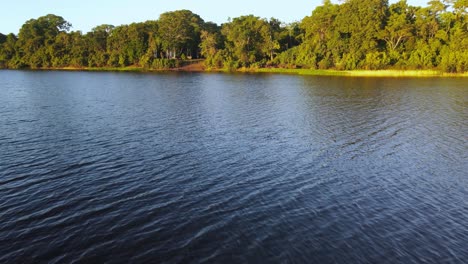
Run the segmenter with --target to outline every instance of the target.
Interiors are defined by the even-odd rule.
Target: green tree
[[[87,39],[85,35],[83,35],[81,31],[74,31],[74,32],[69,33],[72,45],[69,51],[70,53],[70,59],[68,65],[68,66],[77,67],[81,67],[88,66],[89,54]]]
[[[333,4],[329,0],[325,0],[323,5],[318,7],[313,11],[311,16],[306,17],[302,20],[301,27],[304,31],[304,37],[302,47],[297,51],[300,51],[297,57],[301,64],[313,68],[317,67],[325,69],[334,65],[334,61],[340,59],[345,51],[343,41],[341,40],[342,34],[340,34],[337,28],[337,18],[340,13],[340,6]]]
[[[217,48],[217,40],[216,33],[211,33],[205,30],[201,30],[201,37],[200,50],[201,55],[205,57],[206,58],[213,58],[216,53],[218,49]]]
[[[387,47],[391,52],[396,51],[398,47],[402,44],[408,39],[413,36],[413,32],[414,28],[412,24],[412,14],[407,11],[409,11],[409,7],[406,0],[400,0],[398,3],[392,4],[389,8],[389,17],[386,24],[385,28],[381,31],[381,35],[382,39],[386,41]]]
[[[102,67],[106,65],[109,59],[109,55],[107,51],[107,40],[109,36],[112,32],[115,27],[112,25],[104,24],[99,26],[95,27],[89,32],[84,36],[87,42],[88,58],[87,62],[88,66],[93,67]]]
[[[468,23],[467,16],[468,0],[456,0],[454,1],[446,1],[452,6],[452,11],[443,13],[440,16],[442,24],[445,29],[443,33],[439,32],[438,37],[443,39],[446,44],[441,48],[440,55],[440,61],[439,66],[443,71],[450,72],[464,72],[468,71]]]
[[[140,64],[146,67],[150,67],[154,59],[163,58],[162,52],[163,48],[162,47],[162,41],[158,33],[159,24],[158,21],[146,21],[144,24],[145,31],[147,35],[147,46],[146,53],[142,56],[140,60]]]
[[[283,24],[282,23],[279,31],[276,37],[280,46],[280,51],[282,52],[289,49],[299,45],[302,41],[303,31],[300,27],[300,23],[298,22],[292,22],[294,23]]]
[[[224,44],[225,40],[221,32],[221,28],[214,23],[210,22],[206,22],[200,36],[201,37],[200,48],[200,53],[205,59],[205,65],[210,68],[212,67],[217,68],[222,68],[224,64],[225,59]]]
[[[163,46],[166,51],[166,56],[172,58],[176,58],[183,54],[187,56],[197,56],[198,47],[200,42],[200,33],[203,28],[204,22],[200,17],[188,10],[178,10],[180,11],[167,12],[160,15],[159,22],[159,35],[161,38]]]
[[[226,48],[231,57],[242,65],[247,67],[254,63],[262,60],[271,55],[273,50],[279,46],[273,37],[270,26],[268,22],[253,15],[243,16],[234,19],[229,23],[223,25],[222,32],[226,39]]]
[[[265,42],[262,49],[264,53],[269,55],[270,61],[273,61],[275,53],[280,49],[280,44],[278,41],[280,34],[283,29],[281,27],[281,21],[275,18],[271,18],[268,22],[268,27],[262,27],[262,31],[261,33],[264,38]]]
[[[0,44],[4,44],[2,43],[6,42],[6,40],[7,36],[1,33],[0,34]]]
[[[63,67],[69,65],[70,61],[70,56],[71,56],[70,52],[73,45],[72,39],[68,33],[64,32],[60,32],[55,38],[54,42],[46,46],[46,50],[47,54],[49,54],[51,59],[50,66],[55,67]]]
[[[346,46],[342,59],[342,63],[345,69],[355,69],[363,65],[360,63],[363,61],[367,53],[375,52],[379,50],[379,39],[378,35],[384,26],[388,4],[388,0],[348,0],[340,6],[339,13],[336,20],[341,42]]]
[[[48,48],[50,46],[55,42],[55,38],[62,32],[67,32],[72,25],[60,16],[50,14],[36,19],[28,20],[22,27],[19,32],[18,39],[18,48],[22,63],[33,68],[40,67],[46,67],[51,66],[52,57],[53,55]]]
[[[11,33],[7,35],[3,35],[2,40],[0,44],[0,68],[10,67],[12,68],[16,68],[20,66],[20,65],[15,64],[17,63],[16,50],[15,48],[17,39],[15,35]]]
[[[107,39],[107,50],[109,54],[109,58],[108,65],[114,67],[124,67],[130,65],[128,53],[128,47],[127,42],[129,41],[128,34],[128,25],[123,25],[114,28],[111,33]]]

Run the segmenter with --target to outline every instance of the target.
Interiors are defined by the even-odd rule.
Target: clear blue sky
[[[60,15],[74,26],[71,30],[80,30],[86,33],[96,25],[107,24],[118,25],[157,19],[161,13],[182,9],[187,9],[199,15],[206,21],[212,21],[220,24],[226,22],[229,17],[233,18],[242,15],[253,14],[257,16],[269,18],[274,17],[286,22],[298,21],[310,13],[316,6],[321,4],[323,0],[232,0],[228,1],[218,0],[81,0],[77,1],[47,0],[13,0],[2,3],[2,14],[0,20],[0,32],[4,34],[11,33],[18,33],[19,29],[27,20],[49,14]],[[407,0],[412,5],[425,6],[428,0]],[[391,4],[397,0],[390,0]]]

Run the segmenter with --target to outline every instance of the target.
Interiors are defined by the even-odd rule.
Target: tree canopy
[[[169,12],[161,14],[159,21],[159,27],[158,32],[161,38],[163,47],[166,50],[167,56],[175,58],[182,54],[192,56],[192,54],[197,55],[198,53],[198,45],[200,41],[200,35],[205,23],[199,16],[188,10],[181,10],[177,11]]]
[[[0,33],[0,68],[112,67],[133,66],[154,69],[176,67],[182,60],[204,58],[207,67],[234,69],[241,67],[282,67],[347,70],[360,69],[438,69],[448,72],[466,72],[468,68],[468,0],[431,0],[426,7],[411,6],[404,0],[391,4],[386,0],[345,0],[337,4],[325,0],[310,15],[295,23],[286,24],[274,18],[267,19],[251,15],[236,17],[221,25],[205,21],[198,15],[188,10],[181,10],[164,13],[156,20],[117,26],[105,24],[97,26],[85,34],[79,31],[71,31],[72,25],[62,17],[51,14],[26,21],[20,29],[18,35]]]
[[[1,33],[0,34],[0,44],[4,44],[2,43],[6,42],[6,40],[7,36]]]

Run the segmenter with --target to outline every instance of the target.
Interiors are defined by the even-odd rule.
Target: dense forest
[[[387,0],[346,0],[338,4],[326,0],[309,15],[296,23],[286,24],[274,18],[265,19],[250,15],[234,18],[221,25],[205,21],[198,15],[186,10],[163,13],[157,20],[118,26],[100,25],[85,34],[79,31],[71,31],[71,24],[62,17],[51,14],[26,21],[17,34],[0,35],[0,68],[46,68],[123,67],[132,66],[150,69],[165,69],[177,67],[182,63],[195,59],[205,59],[206,68],[234,70],[240,68],[258,68],[269,67],[348,70],[361,69],[375,70],[382,69],[436,69],[446,72],[466,72],[468,68],[468,23],[467,16],[468,0],[431,0],[426,7],[409,6],[405,0],[390,5]]]

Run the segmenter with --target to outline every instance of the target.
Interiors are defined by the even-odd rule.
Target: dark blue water
[[[314,77],[272,75],[160,74],[0,71],[0,263],[90,263],[95,262],[200,263],[462,263],[468,260],[468,79],[409,79]]]

